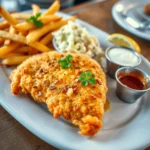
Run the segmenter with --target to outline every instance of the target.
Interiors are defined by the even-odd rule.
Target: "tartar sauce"
[[[125,48],[112,48],[110,51],[109,49],[108,56],[112,62],[116,63],[122,66],[134,66],[138,64],[139,62],[139,60],[137,56],[131,51]]]

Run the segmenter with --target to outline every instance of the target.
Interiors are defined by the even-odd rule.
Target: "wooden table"
[[[139,38],[129,33],[117,25],[113,19],[112,20],[111,10],[112,6],[118,1],[116,0],[108,0],[102,2],[100,1],[91,3],[87,3],[80,5],[74,7],[63,11],[64,12],[69,12],[73,14],[75,13],[79,19],[83,20],[103,30],[108,33],[114,33],[114,32],[126,34],[136,40],[140,45],[142,49],[142,53],[149,61],[150,59],[150,41],[146,41]],[[55,150],[57,149],[49,145],[31,133],[21,125],[13,118],[0,106],[0,150]],[[150,148],[146,149],[150,150]]]

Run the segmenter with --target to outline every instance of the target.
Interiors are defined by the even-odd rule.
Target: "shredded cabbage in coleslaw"
[[[55,44],[60,52],[78,52],[86,54],[90,56],[91,57],[95,57],[97,61],[98,61],[101,65],[104,57],[104,53],[96,37],[91,35],[87,30],[85,27],[83,27],[80,25],[71,21],[66,25],[62,27],[62,28],[55,32],[53,32],[53,36],[55,40]]]

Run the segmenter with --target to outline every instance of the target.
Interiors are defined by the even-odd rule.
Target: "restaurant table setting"
[[[128,150],[137,149],[150,150],[150,100],[149,102],[150,93],[150,15],[144,12],[146,5],[150,5],[149,0],[110,0],[99,0],[95,1],[87,2],[68,8],[59,10],[59,1],[55,1],[48,9],[41,9],[36,5],[32,6],[32,10],[28,10],[20,13],[25,14],[23,18],[22,15],[10,14],[1,7],[0,15],[8,22],[10,27],[9,31],[0,29],[0,43],[2,39],[5,52],[0,51],[1,66],[0,67],[0,114],[0,136],[1,140],[0,145],[0,149],[24,150],[28,149],[41,150],[73,149],[78,150],[82,149],[89,150],[91,149],[100,150]],[[15,21],[21,16],[23,19],[33,12],[34,15],[22,22]],[[10,31],[11,27],[15,27],[15,31]],[[91,100],[87,100],[89,95]],[[30,2],[34,3],[34,0]]]

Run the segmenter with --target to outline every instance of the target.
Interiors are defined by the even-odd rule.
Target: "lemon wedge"
[[[107,37],[107,40],[115,45],[120,46],[122,46],[133,49],[137,52],[140,53],[141,51],[140,47],[136,41],[135,41],[131,38],[125,35],[117,33],[113,33],[115,34],[112,34]]]

